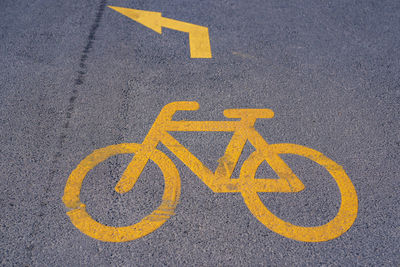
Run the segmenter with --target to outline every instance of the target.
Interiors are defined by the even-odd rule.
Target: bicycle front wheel
[[[283,154],[293,154],[302,156],[311,160],[324,167],[334,179],[338,186],[341,196],[341,204],[338,212],[335,218],[326,224],[321,226],[309,227],[298,226],[282,220],[269,211],[258,195],[258,192],[249,188],[241,192],[245,203],[253,215],[268,228],[281,235],[296,240],[306,242],[318,242],[327,241],[338,237],[347,231],[354,222],[357,216],[358,208],[358,201],[356,191],[350,179],[341,166],[321,153],[310,148],[294,144],[273,144],[269,145],[270,153]],[[253,180],[258,168],[264,159],[257,151],[248,158],[253,161],[257,161],[247,165],[253,169],[244,171],[251,175]]]
[[[67,208],[73,209],[67,213],[73,225],[83,233],[93,238],[107,242],[122,242],[134,240],[142,237],[156,230],[172,216],[179,199],[180,193],[180,180],[178,171],[173,163],[165,154],[158,150],[155,150],[150,159],[159,166],[164,176],[165,184],[161,205],[150,214],[137,223],[129,226],[119,227],[115,227],[104,225],[94,220],[86,211],[85,205],[80,200],[80,194],[82,183],[88,172],[100,163],[112,156],[120,154],[135,154],[140,148],[141,144],[129,143],[122,143],[124,144],[113,145],[98,149],[93,152],[80,162],[70,175],[67,181],[64,191],[63,201]]]

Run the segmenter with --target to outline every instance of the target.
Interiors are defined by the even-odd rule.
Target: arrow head
[[[120,7],[108,6],[110,8],[124,15],[149,28],[160,34],[162,33],[161,22],[162,16],[161,12],[156,12],[140,10],[125,8]]]

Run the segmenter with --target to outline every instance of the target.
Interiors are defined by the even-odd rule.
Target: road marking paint
[[[163,17],[161,12],[157,12],[140,10],[125,8],[121,7],[107,6],[110,8],[128,17],[162,35],[162,27],[173,29],[173,30],[185,32],[189,34],[189,38],[190,50],[191,58],[212,58],[210,42],[208,28],[203,26],[193,24],[172,19]]]
[[[72,209],[66,213],[75,227],[85,234],[96,239],[107,242],[121,242],[134,240],[142,237],[152,232],[160,227],[173,215],[180,196],[180,181],[178,171],[170,159],[160,151],[154,151],[150,158],[153,161],[159,166],[164,176],[165,180],[164,192],[161,205],[154,211],[139,222],[130,226],[118,227],[106,226],[94,220],[86,211],[85,205],[80,200],[80,193],[83,181],[89,171],[108,158],[115,155],[136,153],[141,148],[139,144],[125,144],[113,145],[96,150],[84,159],[69,176],[64,192],[63,201],[67,208]]]
[[[357,217],[358,207],[357,193],[351,181],[341,166],[321,153],[310,148],[294,144],[270,144],[255,130],[254,125],[258,118],[271,118],[275,115],[271,109],[229,109],[224,111],[225,117],[240,119],[232,121],[172,121],[173,114],[179,110],[196,110],[200,107],[197,102],[182,101],[168,104],[161,111],[144,140],[141,144],[125,144],[113,145],[96,150],[84,159],[71,174],[68,179],[64,192],[63,201],[72,211],[67,212],[73,224],[82,232],[92,237],[103,241],[114,242],[123,242],[140,238],[156,230],[173,214],[180,195],[180,177],[175,165],[167,156],[156,148],[160,142],[175,155],[214,192],[219,193],[238,192],[242,194],[245,203],[253,215],[269,229],[285,237],[304,242],[320,242],[330,240],[338,237],[347,231],[352,225]],[[90,217],[79,197],[82,183],[88,172],[101,162],[114,155],[128,153],[134,155],[116,186],[115,190],[120,193],[126,193],[132,189],[148,161],[152,160],[160,167],[165,179],[165,185],[162,203],[155,211],[134,225],[122,227],[107,226],[97,222]],[[306,187],[279,155],[281,154],[293,154],[308,158],[325,168],[335,180],[341,194],[341,205],[337,214],[334,219],[324,225],[309,227],[298,226],[284,221],[271,213],[260,199],[257,193],[264,192],[276,192],[295,193],[301,191]],[[173,131],[220,132],[233,132],[232,138],[227,147],[224,156],[219,159],[217,168],[214,174],[200,160],[168,133]],[[231,178],[233,172],[248,140],[256,149],[242,165],[239,178]],[[267,162],[276,173],[279,179],[261,178],[255,178],[256,171],[263,161]]]

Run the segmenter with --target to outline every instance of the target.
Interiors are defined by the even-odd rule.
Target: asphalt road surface
[[[376,1],[232,1],[151,0],[147,1],[96,0],[80,1],[41,0],[34,1],[1,0],[0,5],[0,234],[0,264],[6,266],[25,266],[222,265],[341,265],[400,266],[399,188],[400,16],[400,0]],[[275,118],[259,119],[240,133],[259,138],[230,146],[232,154],[223,155],[233,135],[228,123],[215,123],[217,132],[212,132],[211,123],[199,123],[197,128],[186,121],[236,121],[223,116],[224,109],[273,109]],[[164,106],[175,101],[197,101],[201,108],[196,111],[178,111],[173,118],[182,130],[166,134],[163,126],[151,127]],[[261,192],[254,189],[258,177],[268,177],[274,181],[287,181],[292,170],[306,188],[299,192]],[[156,158],[167,158],[167,164],[149,161],[131,191],[121,194],[114,189],[129,166],[138,166],[141,159]],[[203,170],[200,161],[214,172],[220,162],[222,174],[233,170],[232,179],[222,180],[220,193],[211,188],[217,176],[197,174]],[[188,33],[170,28],[185,22],[206,27],[209,34],[189,42]],[[126,16],[106,5],[162,13],[163,20],[157,21],[150,16]],[[200,40],[209,40],[212,58],[196,58],[190,52]],[[162,136],[172,136],[199,159],[195,162],[177,143],[157,143]],[[248,155],[257,155],[263,160],[254,178],[244,174],[256,160]],[[124,143],[142,143],[151,128],[153,146],[109,146]],[[133,20],[143,18],[162,29],[162,35]],[[162,171],[174,169],[178,170],[164,180]],[[266,144],[292,143],[300,146],[270,146]],[[159,207],[158,212],[167,214],[144,218]],[[134,150],[137,155],[135,164],[130,165]],[[241,155],[235,162],[233,154]]]

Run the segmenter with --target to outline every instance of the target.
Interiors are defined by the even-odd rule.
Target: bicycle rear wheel
[[[306,242],[318,242],[327,241],[338,237],[347,231],[354,222],[357,216],[358,208],[358,201],[356,191],[350,179],[341,166],[321,153],[310,148],[294,144],[273,144],[269,145],[270,153],[283,154],[293,154],[302,156],[311,160],[324,167],[335,180],[340,191],[341,197],[341,204],[338,212],[335,218],[326,224],[321,226],[309,227],[298,226],[282,220],[269,211],[260,198],[257,191],[248,188],[241,192],[245,203],[253,215],[268,228],[281,235],[296,240]],[[242,169],[246,168],[243,172],[251,176],[250,179],[254,179],[257,169],[264,160],[262,156],[257,151],[250,155],[248,160],[253,161],[251,164],[244,163]]]
[[[122,242],[134,240],[142,237],[156,230],[163,224],[173,215],[180,196],[180,180],[178,171],[173,163],[165,154],[158,150],[155,150],[150,159],[159,166],[164,176],[165,184],[161,205],[150,214],[137,223],[129,226],[115,227],[104,225],[94,220],[86,211],[85,205],[79,199],[82,183],[88,172],[100,163],[112,156],[120,154],[135,154],[140,148],[141,144],[129,143],[122,143],[124,144],[113,145],[98,149],[93,152],[80,162],[70,175],[67,181],[64,191],[63,201],[67,208],[72,209],[66,213],[75,227],[85,234],[96,239],[107,242]]]

